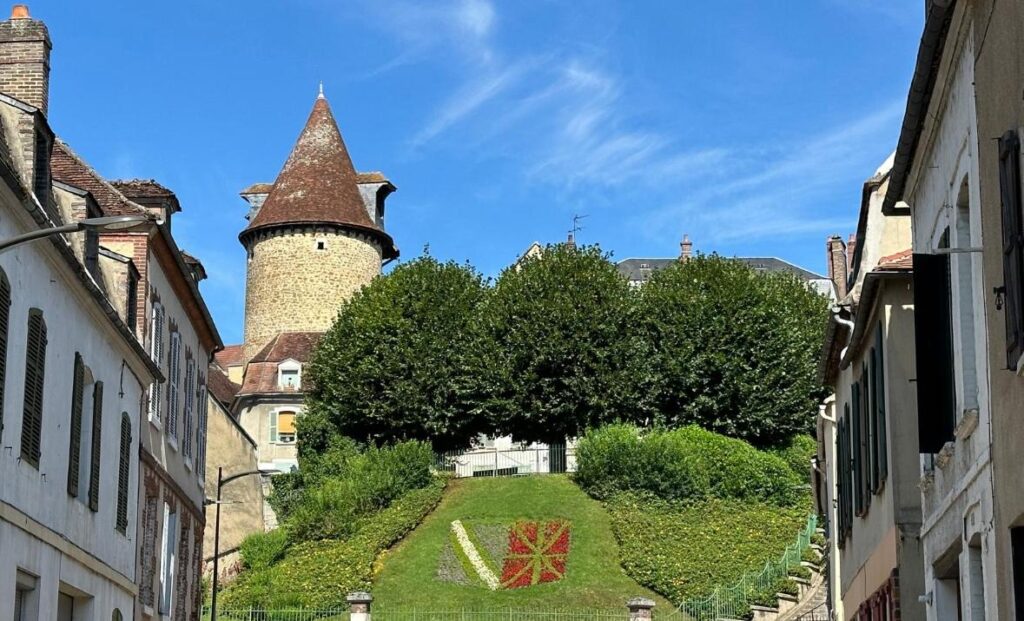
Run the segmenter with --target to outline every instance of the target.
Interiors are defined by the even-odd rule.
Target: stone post
[[[370,593],[364,592],[352,592],[345,598],[350,606],[350,621],[371,621],[371,604],[373,599]]]
[[[648,598],[640,597],[631,598],[626,604],[629,612],[629,621],[651,621],[652,617],[652,610],[656,602]]]

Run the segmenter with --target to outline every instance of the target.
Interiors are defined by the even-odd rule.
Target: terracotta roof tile
[[[875,269],[892,271],[893,270],[901,270],[912,271],[913,267],[913,262],[912,249],[906,249],[906,250],[890,255],[881,258],[878,263]]]
[[[134,215],[147,213],[145,209],[129,200],[122,192],[106,181],[94,170],[72,151],[66,143],[58,139],[54,145],[51,158],[51,168],[53,179],[89,192],[96,201],[105,215]]]
[[[284,332],[277,335],[248,362],[253,363],[269,362],[276,363],[286,360],[293,359],[302,362],[307,362],[312,352],[323,335],[323,332]]]
[[[169,189],[153,179],[132,179],[128,180],[111,180],[110,184],[129,197],[171,197],[175,194]]]
[[[215,366],[211,365],[209,369],[209,376],[207,381],[208,389],[211,394],[226,410],[230,411],[230,406],[236,394],[241,390],[241,386],[230,381],[225,373]]]
[[[320,96],[316,101],[305,126],[260,210],[240,236],[244,241],[247,235],[254,230],[290,224],[331,224],[362,231],[377,237],[382,243],[385,256],[389,258],[398,255],[392,240],[370,217],[358,188],[358,176],[326,99]]]
[[[225,347],[214,354],[215,362],[223,369],[227,369],[234,366],[240,366],[244,363],[243,356],[244,345],[240,344],[223,346]]]
[[[357,184],[380,183],[392,184],[383,172],[376,171],[368,172],[356,172]],[[254,183],[242,190],[239,194],[243,196],[254,194],[268,194],[273,187],[273,183],[258,182]]]
[[[258,194],[268,194],[274,185],[271,183],[254,183],[241,191],[239,195]]]
[[[294,389],[281,388],[278,383],[278,363],[264,362],[258,363],[251,363],[247,366],[244,380],[242,386],[237,394],[242,395],[291,392],[299,392]]]

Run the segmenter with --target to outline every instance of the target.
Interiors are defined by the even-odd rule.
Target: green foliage
[[[543,253],[503,270],[481,313],[489,371],[485,383],[490,396],[488,408],[497,431],[523,440],[556,443],[578,435],[586,428],[621,418],[633,419],[638,399],[634,394],[636,376],[646,376],[648,364],[642,362],[638,342],[630,328],[635,308],[633,292],[608,258],[597,246],[576,248],[564,245],[547,246]]]
[[[412,490],[426,486],[431,480],[430,469],[433,459],[433,453],[429,445],[421,442],[406,442],[381,448],[371,446],[362,453],[353,452],[344,444],[337,445],[312,467],[307,477],[307,486],[302,493],[301,500],[290,511],[286,524],[291,541],[298,542],[321,539],[350,537],[357,527],[359,517],[386,507],[395,499]]]
[[[827,320],[827,301],[795,276],[778,273],[759,273],[743,263],[713,255],[698,257],[657,272],[642,289],[637,316],[653,378],[641,377],[637,379],[646,395],[644,406],[662,424],[673,427],[690,423],[764,447],[776,445],[797,433],[809,433],[822,389],[816,378],[817,357]]]
[[[771,451],[786,462],[793,471],[808,485],[811,481],[811,459],[817,455],[817,441],[811,436],[804,434],[797,434],[789,439],[786,444]]]
[[[445,484],[445,479],[435,478],[426,487],[408,492],[385,509],[358,520],[350,538],[338,540],[308,541],[290,547],[282,559],[271,565],[245,572],[220,595],[221,609],[246,609],[250,606],[267,609],[292,607],[329,608],[346,606],[345,595],[354,590],[368,590],[372,576],[373,564],[379,554],[398,541],[418,524],[439,503]]]
[[[801,565],[791,568],[788,573],[791,577],[798,578],[806,580],[810,580],[812,577],[812,572],[806,567]]]
[[[333,435],[339,434],[377,445],[403,440],[417,439],[431,442],[436,450],[466,448],[486,426],[481,412],[483,397],[481,381],[482,349],[479,345],[478,309],[488,293],[483,279],[473,268],[425,256],[399,266],[386,277],[377,278],[344,305],[330,330],[324,335],[311,360],[306,376],[313,387],[307,394],[307,413],[299,419],[298,438],[303,455],[323,450]]]
[[[243,568],[247,570],[261,570],[267,568],[283,556],[288,545],[287,531],[279,528],[271,531],[251,534],[244,539],[240,546],[240,554]]]
[[[634,426],[619,424],[588,431],[578,443],[576,480],[581,487],[597,498],[605,499],[624,491],[644,492],[665,500],[698,500],[709,498],[750,500],[770,502],[782,506],[788,506],[800,500],[800,480],[779,457],[756,449],[745,442],[713,433],[693,425],[673,430],[655,430],[644,432]]]
[[[678,604],[688,598],[706,596],[717,587],[736,583],[746,572],[759,570],[767,561],[777,559],[793,541],[807,521],[806,507],[784,508],[759,502],[714,499],[706,501],[682,504],[620,493],[607,503],[616,537],[619,541],[623,567],[628,575]]]
[[[811,543],[821,548],[821,549],[825,549],[827,545],[827,538],[823,534],[819,532],[814,532],[811,538]]]

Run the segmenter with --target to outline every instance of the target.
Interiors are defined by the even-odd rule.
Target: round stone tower
[[[382,262],[398,256],[393,240],[383,229],[383,199],[394,187],[380,175],[357,174],[326,99],[320,94],[306,124],[281,172],[262,201],[249,201],[254,205],[247,228],[238,236],[248,255],[245,307],[244,360],[249,360],[276,335],[285,332],[324,332],[331,326],[341,304],[380,273]]]

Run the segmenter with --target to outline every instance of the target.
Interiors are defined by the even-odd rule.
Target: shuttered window
[[[1016,527],[1010,529],[1011,540],[1012,566],[1012,570],[1014,590],[1015,616],[1016,621],[1024,621],[1024,527]]]
[[[196,433],[197,439],[196,448],[197,473],[202,477],[205,473],[206,442],[209,395],[208,397],[205,375],[201,371],[199,375],[198,404],[199,412]]]
[[[4,401],[6,381],[6,368],[10,310],[12,300],[10,284],[4,271],[0,268],[0,438],[3,438],[4,416]]]
[[[34,308],[29,311],[27,331],[24,402],[20,453],[22,460],[38,469],[41,453],[41,439],[46,350],[47,346],[47,330],[42,311]]]
[[[84,388],[84,365],[80,353],[76,352],[74,360],[70,420],[70,433],[67,490],[68,494],[74,497],[78,497],[80,468]]]
[[[888,476],[888,455],[887,448],[888,432],[886,414],[885,372],[883,340],[883,326],[880,321],[876,333],[876,342],[874,352],[874,374],[873,379],[874,383],[873,390],[875,397],[874,402],[877,427],[879,431],[878,440],[878,484],[880,488]]]
[[[852,430],[852,454],[851,465],[853,472],[853,492],[855,515],[862,515],[864,502],[863,496],[862,455],[862,444],[863,440],[862,433],[860,397],[860,388],[859,383],[854,383],[852,387],[852,418],[851,422]]]
[[[846,455],[846,416],[844,415],[838,422],[837,428],[835,454],[837,462],[837,481],[836,490],[838,503],[836,536],[840,547],[844,547],[846,530],[846,512],[845,508],[848,495],[846,481],[847,472]],[[847,416],[850,408],[846,406],[845,411]]]
[[[128,522],[128,508],[132,434],[130,416],[124,411],[121,419],[119,465],[118,470],[118,484],[116,514],[116,529],[125,535]]]
[[[878,436],[877,419],[874,414],[876,397],[873,379],[875,370],[875,353],[873,349],[868,353],[867,361],[862,370],[862,384],[864,392],[864,416],[868,434],[866,472],[869,493],[874,494],[878,489]]]
[[[162,364],[164,356],[163,336],[164,332],[164,311],[162,305],[157,303],[153,305],[150,323],[150,353],[152,358],[158,366]],[[159,423],[162,418],[162,383],[155,382],[150,386],[149,397],[149,419]]]
[[[93,408],[91,438],[90,467],[88,498],[88,506],[94,512],[98,511],[99,501],[101,450],[102,418],[103,385],[102,381],[96,381],[93,388]]]
[[[195,372],[196,366],[193,358],[189,358],[186,362],[186,366],[184,386],[184,410],[182,440],[182,452],[185,457],[192,457],[194,426],[194,418],[193,414],[195,398]]]
[[[178,436],[178,419],[180,376],[180,333],[176,331],[171,333],[168,360],[168,370],[167,401],[168,405],[167,418],[167,433],[176,440]]]
[[[918,404],[919,449],[921,453],[930,454],[938,453],[945,443],[952,440],[955,424],[955,399],[951,313],[950,308],[949,255],[913,254],[914,313],[915,317],[916,381]]]
[[[1020,141],[1016,130],[1008,130],[999,140],[999,171],[1002,225],[1004,288],[1005,304],[1004,309],[1006,332],[1006,352],[1008,369],[1014,370],[1024,350],[1024,226],[1022,222],[1020,164]]]

